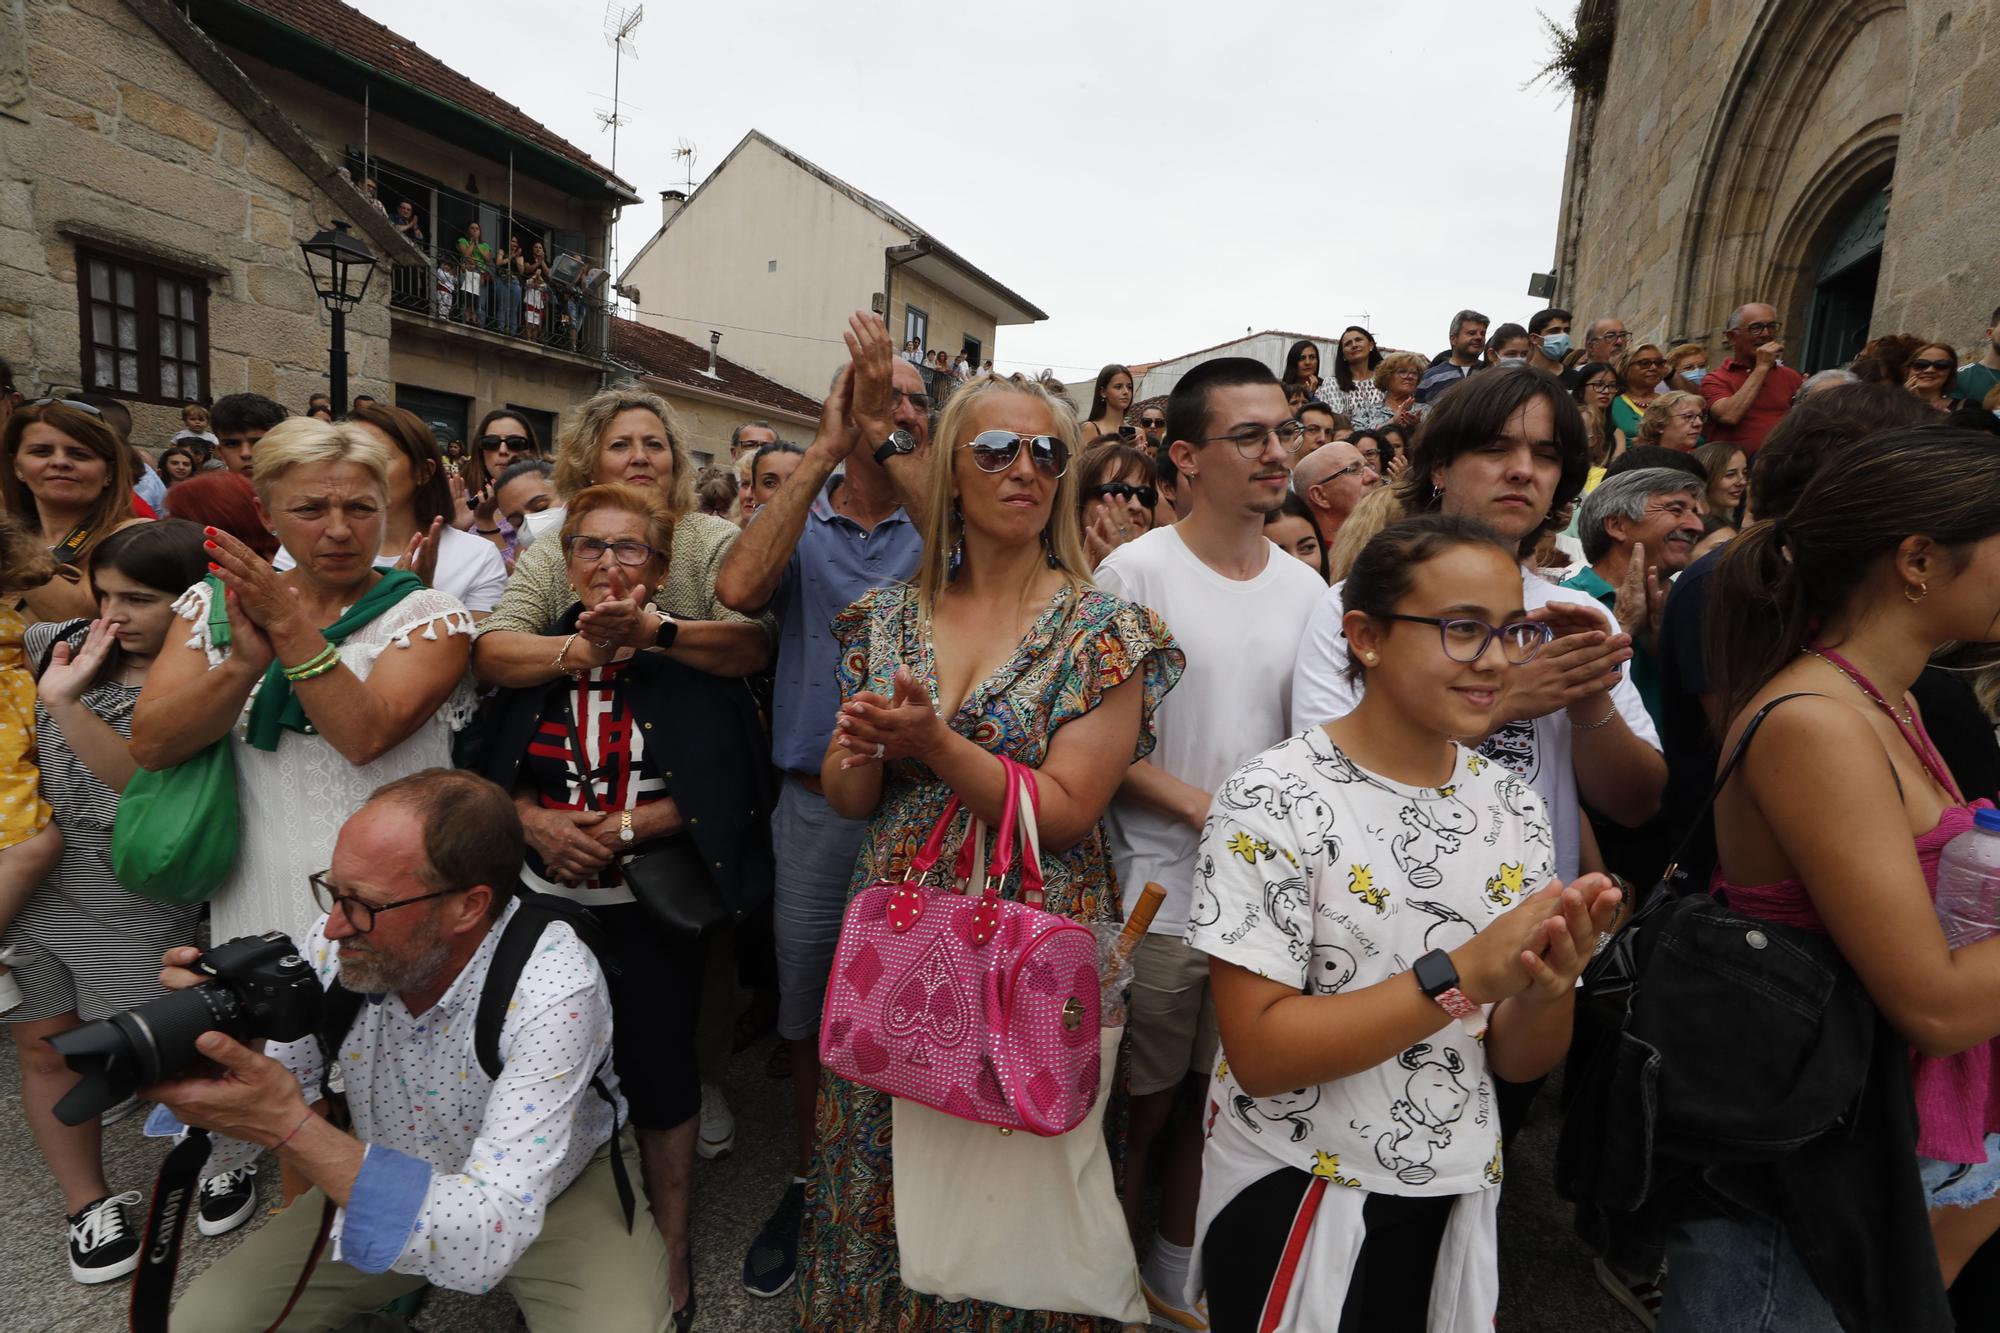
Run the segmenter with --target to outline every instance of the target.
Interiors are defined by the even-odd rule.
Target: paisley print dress
[[[816,1114],[817,1150],[806,1190],[797,1286],[799,1327],[831,1333],[928,1333],[945,1330],[1086,1330],[1113,1326],[1085,1316],[1016,1310],[973,1301],[949,1302],[908,1290],[900,1284],[892,1189],[891,1097],[828,1073],[823,1075]],[[949,725],[988,750],[1039,768],[1056,729],[1093,709],[1107,692],[1138,674],[1145,698],[1134,761],[1153,750],[1153,709],[1181,675],[1184,659],[1160,619],[1151,611],[1090,588],[1058,591],[1009,661],[970,691]],[[867,689],[889,697],[896,667],[906,663],[936,696],[935,662],[912,587],[876,589],[835,619],[842,699]],[[920,762],[902,759],[887,764],[881,798],[850,883],[850,897],[887,875],[900,876],[951,799],[951,790]],[[1043,852],[1046,909],[1091,924],[1120,919],[1120,895],[1101,822],[1089,835],[1061,853]],[[1018,870],[1002,886],[1008,897],[1019,895]],[[946,844],[955,847],[964,830],[958,829]]]

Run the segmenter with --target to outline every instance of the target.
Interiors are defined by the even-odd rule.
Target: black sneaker
[[[132,1226],[127,1209],[140,1204],[141,1196],[137,1190],[118,1195],[109,1195],[68,1216],[70,1269],[75,1280],[85,1284],[98,1284],[127,1276],[138,1266],[141,1235]]]
[[[754,1240],[745,1261],[743,1275],[744,1286],[752,1295],[764,1298],[775,1297],[787,1290],[795,1281],[804,1193],[804,1183],[795,1182],[788,1185],[783,1197]]]
[[[201,1235],[213,1237],[229,1233],[248,1220],[256,1206],[255,1165],[248,1165],[209,1177],[201,1181],[198,1226]]]

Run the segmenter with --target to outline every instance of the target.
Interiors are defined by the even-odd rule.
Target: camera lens
[[[217,1029],[240,1039],[248,1031],[243,1008],[236,996],[226,987],[207,983],[168,994],[128,1012],[83,1025],[47,1039],[80,1078],[53,1109],[59,1120],[75,1126],[104,1112],[142,1086],[179,1074],[198,1058],[195,1042],[202,1033]]]

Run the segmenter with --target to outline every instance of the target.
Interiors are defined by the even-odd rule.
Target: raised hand
[[[73,654],[67,641],[59,641],[54,645],[49,663],[39,679],[37,693],[53,711],[76,703],[97,678],[116,642],[115,635],[108,620],[96,619],[91,622],[85,641]]]
[[[404,552],[394,565],[394,569],[414,571],[426,586],[434,586],[436,567],[444,521],[441,516],[432,521],[429,527],[414,534]]]
[[[629,584],[621,566],[614,565],[609,576],[609,596],[578,617],[577,633],[597,647],[605,649],[628,648],[642,650],[652,645],[656,629],[645,613],[652,594],[645,584]]]
[[[1666,584],[1659,576],[1657,569],[1646,564],[1646,553],[1643,543],[1635,543],[1625,575],[1617,591],[1614,613],[1622,629],[1635,642],[1653,642],[1660,631],[1666,595]]]
[[[871,313],[857,312],[848,320],[848,329],[842,334],[852,361],[852,381],[848,406],[854,424],[875,443],[886,437],[893,428],[894,401],[892,382],[892,369],[895,349],[882,318]]]

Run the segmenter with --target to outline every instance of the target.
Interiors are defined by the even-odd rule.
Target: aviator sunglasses
[[[982,471],[995,474],[1004,472],[1012,467],[1024,443],[1036,468],[1051,479],[1058,479],[1066,472],[1069,460],[1069,448],[1063,440],[1052,434],[1025,436],[1009,431],[996,429],[981,432],[963,447],[971,450],[974,463]]]

